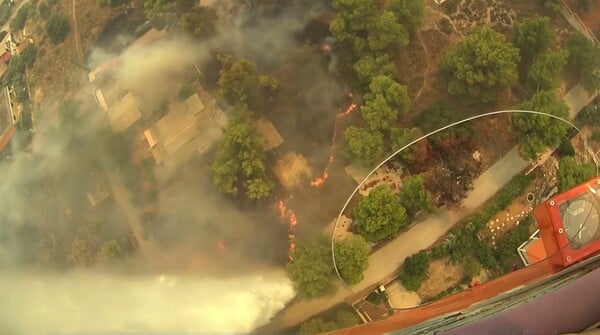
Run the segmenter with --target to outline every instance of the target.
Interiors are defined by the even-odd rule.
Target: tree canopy
[[[510,118],[511,128],[521,137],[521,151],[525,157],[533,159],[540,153],[551,147],[558,145],[567,132],[570,126],[561,121],[545,115],[523,114],[511,114]],[[541,91],[536,93],[527,101],[516,108],[520,109],[548,113],[559,117],[567,119],[569,115],[568,111],[568,107],[562,99],[558,99],[553,91]]]
[[[393,46],[397,46],[402,47],[407,45],[409,41],[409,37],[408,32],[404,26],[399,23],[394,13],[390,11],[384,10],[379,16],[370,26],[369,32],[367,40],[370,51],[383,51]]]
[[[66,37],[70,31],[70,26],[68,20],[64,15],[55,14],[50,17],[46,23],[46,32],[50,40],[53,44],[57,44],[62,42]]]
[[[448,76],[448,93],[462,97],[468,102],[475,101],[488,102],[494,100],[498,90],[508,87],[518,79],[517,67],[520,59],[519,50],[506,41],[503,35],[489,28],[477,28],[466,37],[462,42],[446,51],[439,61],[442,69]]]
[[[310,241],[305,245],[301,245],[296,249],[293,261],[287,264],[286,271],[289,277],[293,282],[300,297],[309,298],[325,295],[334,292],[334,287],[332,283],[331,278],[334,272],[331,260],[331,249],[327,240],[322,238]]]
[[[574,157],[567,156],[560,159],[559,163],[558,180],[558,184],[559,192],[563,192],[596,176],[596,166],[591,163],[577,163]]]
[[[201,37],[208,36],[215,32],[215,27],[214,23],[217,18],[216,10],[214,8],[206,6],[201,6],[196,9],[191,11],[189,10],[182,14],[180,19],[183,29],[194,36]]]
[[[591,41],[582,34],[578,32],[571,36],[571,37],[567,43],[567,48],[569,52],[569,60],[576,68],[579,74],[582,84],[588,92],[596,92],[600,87],[600,47]]]
[[[400,115],[407,113],[410,107],[410,99],[408,95],[407,87],[396,82],[391,76],[385,75],[376,75],[372,80],[369,86],[369,90],[364,96],[366,100],[373,100],[380,96],[384,98],[386,103]]]
[[[382,159],[384,155],[384,142],[383,135],[380,131],[371,130],[367,128],[362,128],[351,126],[344,131],[345,138],[348,142],[349,154],[352,160],[362,165],[369,167],[374,165]]]
[[[247,60],[243,59],[234,62],[230,56],[224,56],[219,58],[222,65],[220,76],[218,80],[219,94],[231,104],[246,103],[252,107],[256,107],[253,104],[257,102],[259,91],[259,76],[254,64]]]
[[[379,11],[376,2],[372,1],[356,0],[333,0],[332,5],[336,13],[330,24],[330,30],[336,39],[341,42],[346,42],[354,46],[361,43],[355,40],[365,39],[369,28]]]
[[[373,99],[367,100],[365,104],[360,107],[362,116],[366,123],[366,127],[370,130],[380,131],[381,130],[386,130],[392,127],[397,123],[398,117],[398,110],[390,106],[382,95],[376,95]]]
[[[427,277],[430,261],[429,255],[423,250],[418,253],[408,257],[405,260],[399,278],[402,284],[405,288],[409,290],[416,291],[420,288],[423,282]]]
[[[560,9],[560,0],[543,0],[543,3],[545,7],[552,10],[557,11]]]
[[[399,150],[411,142],[423,136],[424,135],[419,128],[393,128],[390,134],[392,145],[392,151],[396,151]],[[430,147],[427,140],[423,139],[404,150],[398,154],[398,158],[404,163],[423,162],[427,160]]]
[[[331,321],[326,321],[321,318],[313,318],[303,323],[300,328],[299,333],[301,335],[312,335],[319,334],[335,330],[339,328],[335,322]]]
[[[358,284],[363,278],[363,272],[367,269],[368,265],[369,246],[363,238],[359,236],[354,236],[335,243],[335,249],[334,247],[336,264],[341,277],[347,284]]]
[[[521,56],[523,59],[530,60],[535,56],[545,51],[555,43],[556,36],[553,30],[550,26],[550,20],[548,17],[538,16],[533,16],[535,17],[526,18],[516,25],[514,33],[514,44],[520,51]]]
[[[423,0],[390,0],[388,3],[388,9],[393,12],[398,20],[398,22],[405,26],[408,31],[412,33],[422,24],[424,18],[425,12]]]
[[[237,118],[230,122],[224,130],[222,139],[217,148],[214,161],[212,165],[212,172],[214,181],[219,190],[226,194],[233,195],[237,194],[239,189],[243,188],[247,197],[251,199],[262,199],[270,195],[272,184],[266,175],[266,169],[264,161],[265,157],[262,149],[261,138],[256,134],[252,125],[247,119],[241,118]]]
[[[409,222],[406,213],[406,209],[401,205],[399,197],[391,190],[387,184],[383,184],[372,189],[368,195],[360,200],[354,211],[356,222],[358,232],[369,242],[375,242],[392,237],[403,227]]]
[[[410,215],[415,215],[419,210],[433,211],[433,207],[431,202],[431,198],[424,185],[422,175],[406,176],[402,181],[402,189],[400,193],[400,199],[402,204]]]
[[[160,14],[160,13],[172,8],[175,1],[173,0],[144,0],[143,7],[145,12],[148,17],[151,17]]]
[[[373,82],[373,78],[379,75],[387,76],[393,78],[396,74],[397,69],[387,54],[383,53],[370,53],[360,57],[356,63],[353,66],[354,73],[360,85],[366,87]]]
[[[568,57],[568,53],[565,49],[560,51],[546,52],[535,58],[528,71],[526,84],[529,90],[533,92],[543,90],[551,90],[559,86],[562,68],[566,65]]]

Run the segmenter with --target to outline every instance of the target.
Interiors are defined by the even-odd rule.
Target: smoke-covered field
[[[130,152],[136,136],[112,134],[105,117],[95,104],[91,85],[82,87],[75,104],[57,93],[41,106],[42,116],[37,122],[32,149],[26,153],[14,152],[10,160],[0,163],[0,172],[5,180],[0,187],[3,191],[0,245],[0,334],[28,334],[90,332],[175,332],[230,333],[248,332],[265,323],[294,296],[293,287],[280,269],[287,258],[287,227],[279,221],[275,208],[267,204],[257,207],[240,206],[220,194],[213,185],[209,173],[210,157],[191,161],[183,168],[157,182],[156,215],[148,236],[153,248],[145,253],[128,245],[130,214],[114,196],[92,209],[86,194],[97,187],[113,192],[115,181],[109,175],[118,175],[128,189],[138,187],[141,166],[131,161]],[[88,66],[93,67],[109,59],[119,57],[119,63],[113,70],[115,83],[139,94],[143,106],[155,106],[176,94],[180,81],[196,64],[203,68],[214,50],[225,50],[256,63],[260,71],[271,71],[282,81],[280,108],[269,115],[286,141],[284,149],[300,151],[312,161],[326,162],[333,123],[341,96],[347,93],[331,75],[327,61],[318,50],[306,50],[297,36],[309,20],[328,9],[316,3],[307,3],[269,11],[231,11],[231,7],[218,3],[222,10],[216,37],[200,42],[185,36],[170,36],[154,45],[137,47],[118,55],[102,49],[91,50]],[[324,217],[338,204],[306,203],[302,213],[318,213]],[[105,260],[116,251],[110,241],[118,241],[121,258]],[[301,217],[307,225],[322,226],[327,223]],[[138,207],[133,215],[142,218],[142,210]]]
[[[22,273],[18,274],[2,273],[0,277],[2,308],[0,319],[3,334],[25,334],[122,333],[134,331],[138,333],[181,333],[188,332],[222,334],[245,333],[268,322],[270,317],[295,295],[284,273],[267,273],[260,275],[243,275],[233,279],[179,277],[166,275],[146,276],[121,276],[87,271],[56,274]]]

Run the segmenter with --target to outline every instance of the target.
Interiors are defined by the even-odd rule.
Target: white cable
[[[331,248],[333,265],[337,276],[345,287],[354,293],[349,285],[344,281],[339,272],[335,258],[335,233],[339,222],[343,214],[351,200],[366,181],[382,166],[404,150],[418,142],[430,136],[447,129],[479,118],[500,114],[513,114],[517,113],[543,115],[556,119],[565,123],[580,132],[580,129],[570,121],[555,115],[543,112],[522,110],[504,110],[500,111],[490,112],[470,117],[450,124],[433,131],[409,143],[393,153],[385,159],[367,174],[349,196],[335,221],[331,238]]]

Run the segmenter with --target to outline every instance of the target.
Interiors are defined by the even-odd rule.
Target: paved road
[[[139,245],[139,249],[142,254],[155,254],[156,249],[156,243],[153,239],[145,238],[146,234],[140,218],[139,211],[132,202],[132,194],[122,183],[121,177],[118,173],[110,171],[106,171],[106,175],[113,192],[114,199],[124,213]]]
[[[278,331],[293,326],[350,298],[357,293],[391,279],[403,262],[405,258],[429,247],[433,244],[460,220],[474,211],[493,195],[508,181],[527,167],[528,163],[519,156],[518,149],[514,148],[505,156],[479,177],[474,183],[474,188],[464,201],[464,209],[459,212],[451,212],[443,210],[438,211],[371,255],[369,267],[364,274],[364,280],[350,289],[341,286],[334,297],[328,297],[301,301],[288,307],[274,319],[267,331]]]

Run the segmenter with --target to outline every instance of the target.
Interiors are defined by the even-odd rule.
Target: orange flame
[[[291,209],[287,208],[286,204],[281,200],[277,202],[277,206],[282,222],[288,221],[287,222],[289,226],[288,239],[289,246],[288,251],[288,259],[290,262],[293,261],[293,255],[295,252],[295,227],[297,223],[297,219],[294,212]]]
[[[346,110],[342,112],[337,115],[334,124],[334,128],[330,153],[329,159],[327,164],[321,176],[320,177],[316,177],[310,182],[311,186],[316,187],[316,188],[320,187],[325,183],[329,176],[328,171],[335,159],[334,150],[336,142],[337,134],[337,126],[339,119],[351,113],[357,106],[355,103],[351,103]],[[353,93],[349,91],[348,95],[351,99],[353,97]]]
[[[278,208],[280,220],[283,221],[285,220],[286,212],[286,207],[285,203],[281,200],[279,202],[278,200],[277,208]]]
[[[297,223],[297,219],[295,215],[292,210],[288,210],[288,214],[290,226],[294,227]]]

